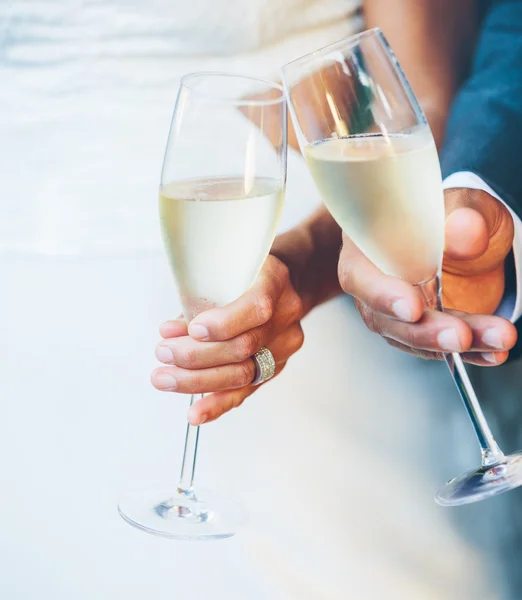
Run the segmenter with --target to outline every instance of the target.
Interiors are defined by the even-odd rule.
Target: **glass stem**
[[[199,434],[199,426],[194,426],[187,424],[185,443],[180,479],[178,485],[178,492],[188,494],[193,494],[193,484],[195,471]],[[201,394],[191,396],[190,405],[191,407],[194,403],[194,402],[204,396]]]
[[[478,439],[481,449],[483,467],[503,462],[504,457],[490,429],[462,359],[458,353],[444,355],[446,362],[466,409]],[[426,307],[433,310],[443,311],[440,279],[438,275],[433,278],[418,285],[424,299]]]

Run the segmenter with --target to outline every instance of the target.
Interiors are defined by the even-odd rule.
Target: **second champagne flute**
[[[179,92],[169,134],[160,184],[159,209],[164,243],[178,287],[185,317],[188,323],[203,310],[232,302],[248,290],[262,267],[272,245],[282,208],[286,180],[287,110],[282,87],[266,81],[221,73],[194,73],[183,78]],[[242,519],[241,509],[232,501],[210,492],[198,493],[193,485],[198,442],[199,427],[188,425],[179,481],[159,488],[144,489],[127,495],[119,504],[119,513],[132,525],[153,534],[180,539],[212,539],[229,537],[235,533]],[[201,396],[193,395],[190,404]]]
[[[308,167],[327,207],[342,229],[383,272],[401,278],[419,287],[427,308],[441,311],[441,272],[444,242],[444,201],[438,156],[431,132],[421,109],[397,61],[380,30],[376,28],[362,33],[301,58],[283,67],[283,78],[293,122]],[[522,453],[504,456],[492,435],[460,355],[455,353],[446,356],[446,361],[478,437],[482,455],[482,467],[450,480],[438,493],[435,500],[442,505],[458,505],[478,501],[522,485]]]

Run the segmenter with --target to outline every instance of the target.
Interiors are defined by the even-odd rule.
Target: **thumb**
[[[490,234],[487,222],[482,214],[474,208],[460,207],[454,210],[447,216],[445,224],[445,253],[447,258],[459,261],[466,261],[476,259],[482,256],[486,251],[488,247]]]
[[[505,258],[512,247],[514,231],[511,215],[505,206],[489,194],[481,190],[464,188],[446,190],[445,201],[446,209],[444,270],[459,275],[464,274],[468,275],[490,271],[499,265]]]

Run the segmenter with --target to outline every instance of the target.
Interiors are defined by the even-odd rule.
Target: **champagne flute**
[[[163,238],[187,322],[206,309],[230,303],[248,290],[262,267],[272,245],[282,208],[286,180],[287,110],[282,86],[269,82],[225,73],[193,73],[182,79],[171,124],[161,177],[159,208]],[[210,492],[196,493],[193,485],[198,442],[199,428],[188,424],[180,478],[177,484],[130,493],[119,504],[120,515],[132,525],[153,534],[180,539],[216,539],[230,537],[242,523],[243,513],[237,504]],[[202,396],[192,395],[190,404]]]
[[[327,207],[342,229],[383,272],[403,279],[417,286],[421,292],[427,308],[442,311],[441,286],[445,212],[440,168],[436,148],[427,121],[393,53],[380,30],[376,28],[362,33],[291,62],[283,68],[283,80],[288,99],[290,112],[305,160]],[[442,505],[459,505],[478,501],[522,485],[522,453],[505,456],[497,444],[488,425],[460,355],[454,352],[446,356],[446,361],[478,437],[482,455],[482,467],[450,480],[437,494],[436,501]]]

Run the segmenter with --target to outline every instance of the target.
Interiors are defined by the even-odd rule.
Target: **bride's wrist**
[[[275,240],[271,252],[288,267],[294,288],[303,301],[306,314],[318,305],[342,292],[337,275],[337,265],[339,253],[342,244],[341,231],[326,209],[323,207],[306,221],[293,229],[278,236]]]

